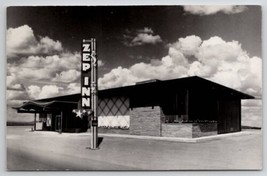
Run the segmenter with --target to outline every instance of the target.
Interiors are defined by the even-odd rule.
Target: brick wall
[[[130,111],[130,134],[136,135],[155,136],[160,136],[161,126],[161,121],[160,117],[161,113],[161,108],[158,106],[153,107],[155,108],[149,107],[144,107],[134,108],[131,110]]]
[[[162,126],[162,136],[167,137],[175,137],[188,138],[192,138],[192,124],[190,123],[163,123]]]
[[[205,136],[217,135],[218,131],[217,133],[217,123],[194,123],[193,126],[193,130],[192,128],[193,132],[193,138]]]

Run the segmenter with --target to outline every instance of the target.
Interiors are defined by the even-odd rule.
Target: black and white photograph
[[[92,6],[6,6],[6,162],[6,171],[142,171],[243,170],[262,170],[263,158],[262,57],[262,7],[257,5],[102,5]]]

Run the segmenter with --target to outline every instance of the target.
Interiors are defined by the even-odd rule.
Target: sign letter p
[[[82,71],[86,71],[90,69],[90,64],[88,63],[83,63],[82,66]]]

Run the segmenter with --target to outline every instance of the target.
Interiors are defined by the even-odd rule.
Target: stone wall
[[[193,130],[192,135],[193,138],[205,136],[217,135],[218,134],[217,129],[217,123],[194,123],[193,125],[192,132]]]
[[[130,134],[135,135],[154,136],[161,136],[161,121],[160,117],[161,113],[161,108],[158,106],[154,106],[156,107],[144,107],[134,108],[130,110]]]
[[[163,123],[162,126],[162,136],[167,137],[175,137],[188,138],[192,138],[192,124],[190,123]]]

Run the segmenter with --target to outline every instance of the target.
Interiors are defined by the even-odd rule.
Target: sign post
[[[94,149],[92,150],[98,149],[98,131],[97,104],[98,106],[97,99],[97,91],[98,93],[97,82],[98,78],[97,73],[97,68],[96,47],[96,39],[92,38],[88,40],[84,39],[82,41],[81,64],[81,99],[79,107],[77,110],[73,110],[76,114],[76,116],[82,118],[83,114],[88,116],[90,121],[91,121],[91,145],[90,149]]]
[[[91,90],[92,98],[91,96],[92,112],[93,110],[91,121],[91,149],[97,149],[98,147],[98,120],[97,115],[98,117],[97,111],[98,101],[97,97],[98,87],[97,83],[98,81],[97,67],[96,50],[96,41],[95,39],[91,39],[92,47],[91,57],[92,55],[91,64],[92,69],[91,72]]]

